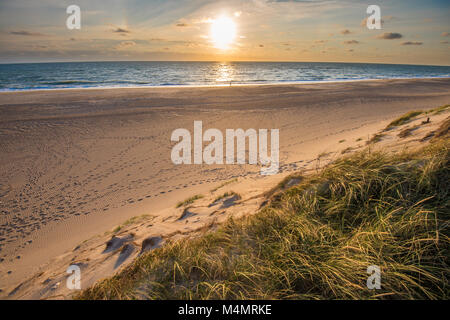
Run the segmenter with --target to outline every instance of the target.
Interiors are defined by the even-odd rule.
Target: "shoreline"
[[[288,81],[261,83],[232,83],[232,85],[228,84],[203,84],[205,85],[198,84],[188,85],[190,84],[182,85],[160,85],[138,86],[110,86],[88,87],[78,87],[56,88],[23,89],[0,89],[0,94],[7,93],[13,93],[18,92],[22,93],[27,92],[42,92],[61,91],[92,90],[109,90],[132,89],[153,89],[176,88],[210,88],[233,87],[277,86],[290,85],[298,85],[321,84],[346,83],[374,81],[385,81],[408,80],[421,80],[444,79],[450,79],[450,76],[443,76],[441,77],[408,77],[390,78],[374,79],[370,78],[364,79],[353,79],[331,80],[292,81]]]

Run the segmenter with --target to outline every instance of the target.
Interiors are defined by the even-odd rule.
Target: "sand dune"
[[[158,246],[166,239],[187,236],[211,227],[230,216],[254,213],[264,201],[263,193],[291,172],[314,170],[342,154],[360,148],[395,117],[412,110],[434,108],[450,101],[450,79],[429,79],[425,80],[396,80],[302,85],[246,86],[214,88],[170,88],[42,91],[17,93],[0,93],[0,230],[0,298],[45,298],[69,294],[64,290],[65,268],[72,263],[79,264],[83,273],[83,286],[89,285],[100,278],[109,276],[140,253]],[[256,165],[173,165],[170,159],[172,131],[178,128],[192,129],[194,120],[202,120],[205,128],[217,128],[223,131],[228,128],[280,128],[280,174],[262,178]],[[391,132],[382,136],[380,143],[404,145],[405,141]],[[196,194],[207,195],[190,205],[175,208],[177,202]],[[429,130],[416,127],[406,139],[415,139]],[[214,203],[215,198],[233,190],[243,198],[228,195]],[[212,192],[210,191],[229,181],[234,181]],[[126,220],[136,216],[141,216],[124,224]],[[111,241],[109,249],[105,249],[106,241]],[[111,231],[121,224],[121,230]]]

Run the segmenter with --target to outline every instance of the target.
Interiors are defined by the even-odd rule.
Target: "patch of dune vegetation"
[[[223,183],[216,187],[210,190],[211,193],[212,191],[212,193],[216,191],[225,186],[238,181],[238,180],[239,179],[235,178],[233,179],[232,179],[228,181],[223,182]]]
[[[191,204],[197,200],[203,198],[204,196],[199,194],[197,195],[195,195],[177,203],[176,208],[179,208],[183,206],[187,206],[187,205]]]
[[[435,114],[439,114],[449,109],[450,109],[450,105],[444,105],[439,107],[438,107],[430,110],[425,113],[429,114],[430,113]]]
[[[233,191],[228,191],[223,194],[216,197],[212,203],[213,204],[219,202],[219,201],[229,197],[235,196],[237,199],[241,199],[241,196],[237,193]]]
[[[385,134],[381,133],[378,133],[376,134],[366,143],[367,145],[377,143],[381,141],[382,141],[383,137],[385,137]]]
[[[387,126],[385,130],[388,130],[394,127],[396,127],[404,124],[409,122],[415,118],[419,115],[423,114],[423,111],[412,111],[407,113],[393,121]]]
[[[449,140],[447,134],[444,138],[432,140],[428,146],[419,151],[394,154],[362,151],[341,158],[318,173],[298,179],[297,184],[272,194],[270,204],[252,216],[229,220],[217,229],[196,238],[169,242],[165,246],[142,255],[134,263],[112,278],[104,280],[79,294],[78,299],[450,299],[449,274],[449,229],[450,201]],[[369,290],[366,285],[367,267],[377,265],[381,270],[381,290]]]
[[[114,228],[112,232],[114,233],[118,233],[120,231],[125,227],[130,225],[135,224],[139,222],[153,219],[154,217],[150,215],[146,214],[138,216],[135,216],[127,220],[122,224]]]

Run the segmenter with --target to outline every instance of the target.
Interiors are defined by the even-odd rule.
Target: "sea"
[[[450,78],[450,66],[407,65],[387,64],[341,63],[287,62],[65,62],[63,63],[38,63],[0,64],[0,91],[34,90],[51,89],[85,88],[143,87],[166,86],[208,86],[258,84],[298,83],[384,79],[435,78]]]

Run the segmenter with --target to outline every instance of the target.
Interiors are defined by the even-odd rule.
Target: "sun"
[[[230,18],[224,16],[217,19],[213,20],[211,27],[211,37],[214,43],[216,48],[223,49],[227,49],[233,42],[236,36],[236,25],[234,21]]]

